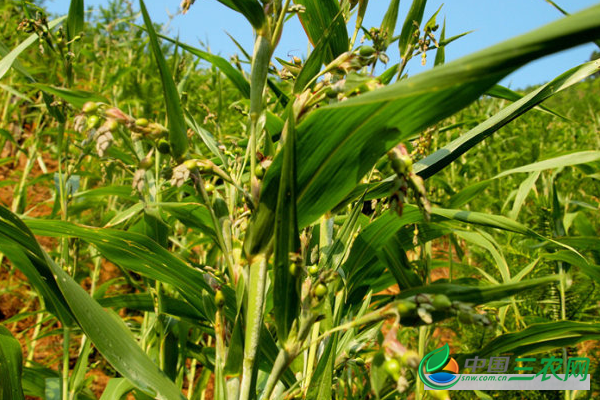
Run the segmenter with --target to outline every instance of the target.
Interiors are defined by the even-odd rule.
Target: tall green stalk
[[[265,290],[269,256],[271,251],[267,251],[263,257],[260,257],[248,267],[250,268],[248,287],[248,305],[246,317],[246,322],[242,376],[239,400],[248,400],[252,397],[253,383],[255,379],[255,363],[260,341],[260,333],[262,326],[265,298]]]

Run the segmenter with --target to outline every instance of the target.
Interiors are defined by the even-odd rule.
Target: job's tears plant
[[[558,173],[575,171],[591,182],[598,177],[600,152],[579,147],[572,152],[542,154],[465,184],[468,167],[495,159],[480,142],[532,108],[566,125],[566,117],[541,102],[598,71],[598,61],[581,64],[523,96],[496,83],[532,60],[600,38],[600,5],[461,59],[445,64],[444,48],[463,34],[448,38],[439,11],[425,19],[426,0],[414,0],[406,16],[399,16],[399,1],[391,0],[380,27],[363,26],[369,1],[219,1],[244,16],[254,30],[254,47],[231,61],[157,33],[142,0],[139,5],[144,25],[138,28],[133,4],[114,1],[96,17],[85,14],[83,0],[72,0],[67,16],[51,20],[34,4],[3,4],[4,10],[23,32],[15,43],[0,46],[4,115],[35,115],[27,150],[15,135],[16,123],[1,125],[2,144],[26,155],[27,164],[14,188],[13,208],[0,207],[0,253],[28,279],[40,302],[25,361],[14,336],[3,328],[0,332],[0,399],[23,399],[25,395],[67,400],[96,398],[86,374],[93,369],[112,375],[100,399],[117,399],[131,393],[136,399],[305,399],[426,398],[416,370],[422,357],[439,344],[448,328],[464,333],[453,339],[453,351],[464,354],[483,348],[488,353],[574,352],[576,343],[600,336],[597,310],[577,317],[568,299],[577,298],[580,310],[598,298],[576,289],[600,280],[595,200],[590,191],[561,186]],[[306,59],[281,60],[273,56],[287,20],[299,17],[312,48]],[[33,363],[38,340],[59,333],[64,347],[58,371]],[[50,212],[31,217],[26,186],[45,178],[51,182]],[[556,313],[543,314],[528,305],[547,290]],[[57,162],[55,173],[31,179],[33,163]],[[435,66],[422,74],[408,77],[407,66],[414,57]],[[496,195],[490,206],[470,207],[492,188]],[[107,260],[119,269],[108,281],[99,280]],[[56,248],[39,245],[39,237],[56,237]],[[518,215],[522,209],[542,217],[539,223]],[[512,178],[519,187],[510,194],[503,186]],[[181,11],[204,5],[184,0]],[[41,71],[28,58],[49,66]],[[442,390],[428,396],[448,397]],[[502,100],[481,99],[485,94]]]

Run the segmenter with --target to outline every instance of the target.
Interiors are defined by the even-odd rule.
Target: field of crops
[[[255,46],[227,59],[199,46],[182,43],[152,21],[143,2],[111,1],[94,13],[85,12],[84,0],[71,0],[68,16],[49,15],[40,2],[0,1],[0,400],[59,400],[444,399],[597,399],[600,395],[600,136],[600,60],[577,65],[544,85],[515,92],[497,83],[529,62],[591,41],[600,44],[600,5],[447,64],[444,50],[462,37],[447,37],[443,17],[424,14],[426,0],[413,0],[406,16],[398,12],[400,0],[390,0],[379,27],[361,25],[370,3],[366,0],[218,0],[245,17],[254,30]],[[463,374],[478,372],[465,366],[472,358],[509,357],[508,372],[525,370],[518,357],[534,358],[537,372],[546,359],[554,361],[552,374],[568,374],[571,358],[589,359],[590,390],[486,391],[425,390],[422,374],[448,368],[450,353]],[[305,58],[280,59],[272,56],[288,20],[299,17],[312,49]],[[419,75],[407,74],[407,63],[421,60],[431,67]],[[436,370],[424,362],[444,350],[446,359]],[[204,1],[183,0],[181,8],[202,7]]]

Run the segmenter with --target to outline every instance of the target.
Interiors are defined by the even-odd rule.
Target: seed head
[[[186,165],[185,164],[181,164],[179,165],[173,169],[173,173],[172,177],[170,181],[171,185],[174,186],[181,187],[189,177],[190,173],[190,172]]]
[[[109,130],[102,126],[96,133],[96,150],[99,156],[102,157],[106,154],[105,153],[112,144],[114,138],[112,134]]]
[[[145,185],[145,174],[146,170],[144,169],[139,169],[135,172],[132,183],[132,187],[140,193],[142,193],[143,189]]]

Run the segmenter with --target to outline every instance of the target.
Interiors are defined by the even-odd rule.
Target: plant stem
[[[419,358],[423,358],[425,354],[428,328],[428,326],[419,326],[418,348]],[[423,399],[424,393],[424,383],[417,379],[416,385],[415,400],[419,400]]]
[[[250,265],[250,270],[248,286],[248,296],[247,323],[245,333],[245,340],[243,366],[242,379],[240,389],[240,400],[248,400],[252,397],[251,392],[254,385],[252,384],[255,367],[255,360],[259,345],[263,316],[265,297],[265,291],[268,261],[270,254],[270,250],[265,253],[263,258]]]
[[[250,168],[250,188],[254,186],[256,180],[255,176],[257,143],[258,127],[258,121],[263,108],[263,92],[265,88],[272,48],[268,35],[268,29],[263,29],[257,33],[252,61],[251,74],[250,107],[250,157],[251,163]],[[253,193],[254,201],[258,196]]]
[[[61,391],[63,400],[69,400],[69,358],[70,336],[70,328],[66,326],[63,326],[63,348],[62,371],[62,386]]]
[[[274,50],[280,39],[283,28],[285,16],[289,7],[290,0],[286,0],[281,10],[276,23],[275,27],[273,31],[271,47]]]

